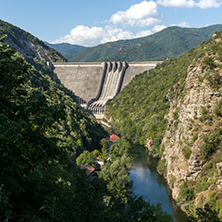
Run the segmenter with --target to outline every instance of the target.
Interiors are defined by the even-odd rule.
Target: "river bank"
[[[186,214],[180,209],[172,198],[171,191],[168,186],[166,180],[162,176],[158,174],[156,169],[157,161],[153,158],[148,155],[144,147],[138,145],[134,148],[133,153],[134,161],[134,165],[130,172],[130,178],[133,182],[133,186],[134,192],[137,196],[143,196],[144,200],[149,201],[153,204],[161,203],[163,211],[164,211],[172,215],[175,221],[176,222],[185,222],[187,219]]]

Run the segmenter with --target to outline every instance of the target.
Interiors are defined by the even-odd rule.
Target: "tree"
[[[107,150],[109,146],[109,143],[107,139],[106,138],[102,138],[100,141],[101,147],[102,145],[101,154],[101,158],[105,160],[108,158],[107,153],[108,155],[108,151]]]
[[[146,201],[141,197],[137,197],[136,195],[134,196],[130,196],[130,197],[126,206],[126,208],[124,214],[124,218],[125,218],[129,219],[124,221],[135,221],[154,222],[171,222],[173,221],[172,216],[162,211],[161,206],[160,204],[154,205],[149,202],[150,201]]]
[[[211,208],[207,203],[202,210],[202,208],[198,208],[196,209],[196,213],[197,217],[191,216],[188,217],[188,222],[219,222],[221,221],[218,216],[218,212],[215,209]]]
[[[79,155],[80,156],[76,159],[76,163],[78,166],[84,164],[91,164],[93,163],[95,159],[94,158],[93,153],[88,152],[90,151],[85,150],[84,152],[83,150],[83,153]]]

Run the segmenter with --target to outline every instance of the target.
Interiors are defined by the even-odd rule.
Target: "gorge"
[[[221,147],[221,88],[222,74],[221,70],[222,58],[221,32],[217,32],[212,38],[204,42],[199,46],[188,51],[188,53],[172,60],[166,60],[154,69],[150,71],[149,76],[144,73],[138,76],[122,91],[120,95],[110,102],[107,108],[107,118],[112,124],[116,131],[123,134],[135,142],[145,145],[152,155],[160,158],[157,169],[160,174],[164,175],[171,189],[173,197],[186,213],[190,213],[195,214],[195,209],[199,208],[203,209],[205,204],[209,204],[213,209],[217,209],[220,216],[221,214]]]
[[[5,33],[9,36],[5,46],[2,42],[6,36],[0,39],[1,95],[0,149],[3,153],[0,163],[3,174],[0,175],[0,189],[1,217],[4,213],[3,221],[12,218],[15,222],[19,219],[29,221],[37,212],[42,211],[37,217],[39,221],[51,221],[55,212],[57,221],[67,221],[71,219],[79,221],[92,221],[96,218],[104,217],[108,221],[112,221],[115,217],[122,221],[123,215],[130,216],[129,211],[135,213],[135,218],[138,212],[133,211],[137,200],[130,200],[129,209],[125,208],[125,189],[121,192],[110,189],[114,194],[106,193],[106,200],[104,196],[104,191],[99,184],[89,181],[75,164],[75,158],[85,151],[92,152],[97,148],[101,149],[100,141],[105,135],[104,129],[73,100],[77,99],[84,108],[91,107],[95,113],[106,104],[105,121],[112,125],[112,129],[118,134],[146,148],[151,156],[159,158],[157,169],[160,174],[164,176],[172,192],[172,196],[179,206],[188,214],[196,215],[196,209],[204,209],[206,204],[222,218],[222,103],[222,32],[217,32],[208,40],[184,54],[174,59],[167,59],[162,62],[157,62],[153,65],[154,69],[146,70],[150,62],[138,63],[113,62],[95,63],[65,63],[66,59],[59,53],[45,46],[43,42],[19,29],[10,26]],[[114,152],[116,159],[114,165],[107,165],[107,169],[112,177],[109,186],[115,179],[118,186],[118,176],[127,180],[127,154],[123,155],[121,147],[127,151],[128,147],[121,144]],[[22,55],[8,47],[7,43],[15,47]],[[106,85],[109,81],[113,83],[111,88]],[[76,85],[75,91],[76,95],[70,90]],[[122,172],[119,163],[126,168]],[[58,83],[59,79],[67,88]],[[7,26],[4,22],[1,28]],[[51,68],[54,63],[54,73]],[[76,70],[81,70],[79,76]]]

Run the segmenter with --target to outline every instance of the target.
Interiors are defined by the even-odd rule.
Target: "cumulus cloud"
[[[134,37],[136,38],[143,37],[153,34],[154,33],[150,30],[145,30],[147,31],[141,31],[137,33]]]
[[[152,29],[154,32],[158,32],[166,28],[168,26],[162,25],[157,25],[152,28]]]
[[[167,7],[188,7],[192,8],[190,7],[195,7],[196,4],[195,1],[191,0],[158,0],[157,3],[157,4]]]
[[[71,30],[70,34],[69,34],[54,41],[53,43],[60,43],[65,42],[67,43],[80,45],[87,46],[91,46],[100,44],[105,43],[111,41],[116,41],[122,39],[130,39],[134,37],[131,31],[125,31],[119,28],[114,28],[110,26],[107,26],[103,28],[101,27],[91,27],[80,25]]]
[[[188,23],[184,21],[184,22],[179,23],[178,26],[185,27],[189,27]]]
[[[150,2],[144,1],[142,2],[131,6],[128,10],[124,11],[119,11],[111,16],[110,20],[108,21],[115,25],[118,24],[133,26],[140,26],[142,27],[151,25],[156,24],[156,23],[161,21],[157,8],[157,4],[153,1],[148,1]]]
[[[167,7],[187,7],[189,8],[198,7],[202,9],[213,8],[219,8],[222,3],[216,0],[200,0],[197,2],[196,2],[193,0],[157,0],[157,4]]]
[[[213,8],[219,8],[222,3],[220,1],[220,3],[216,0],[200,0],[199,3],[195,4],[202,9]]]

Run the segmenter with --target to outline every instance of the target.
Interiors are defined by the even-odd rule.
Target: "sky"
[[[65,42],[67,43],[91,47],[108,42],[124,39],[131,39],[151,35],[161,30],[170,26],[174,26],[195,28],[199,28],[216,24],[222,24],[222,0],[155,0],[151,1],[131,0],[43,0],[0,0],[0,19],[10,23],[28,32],[42,40],[51,43],[60,43]]]

